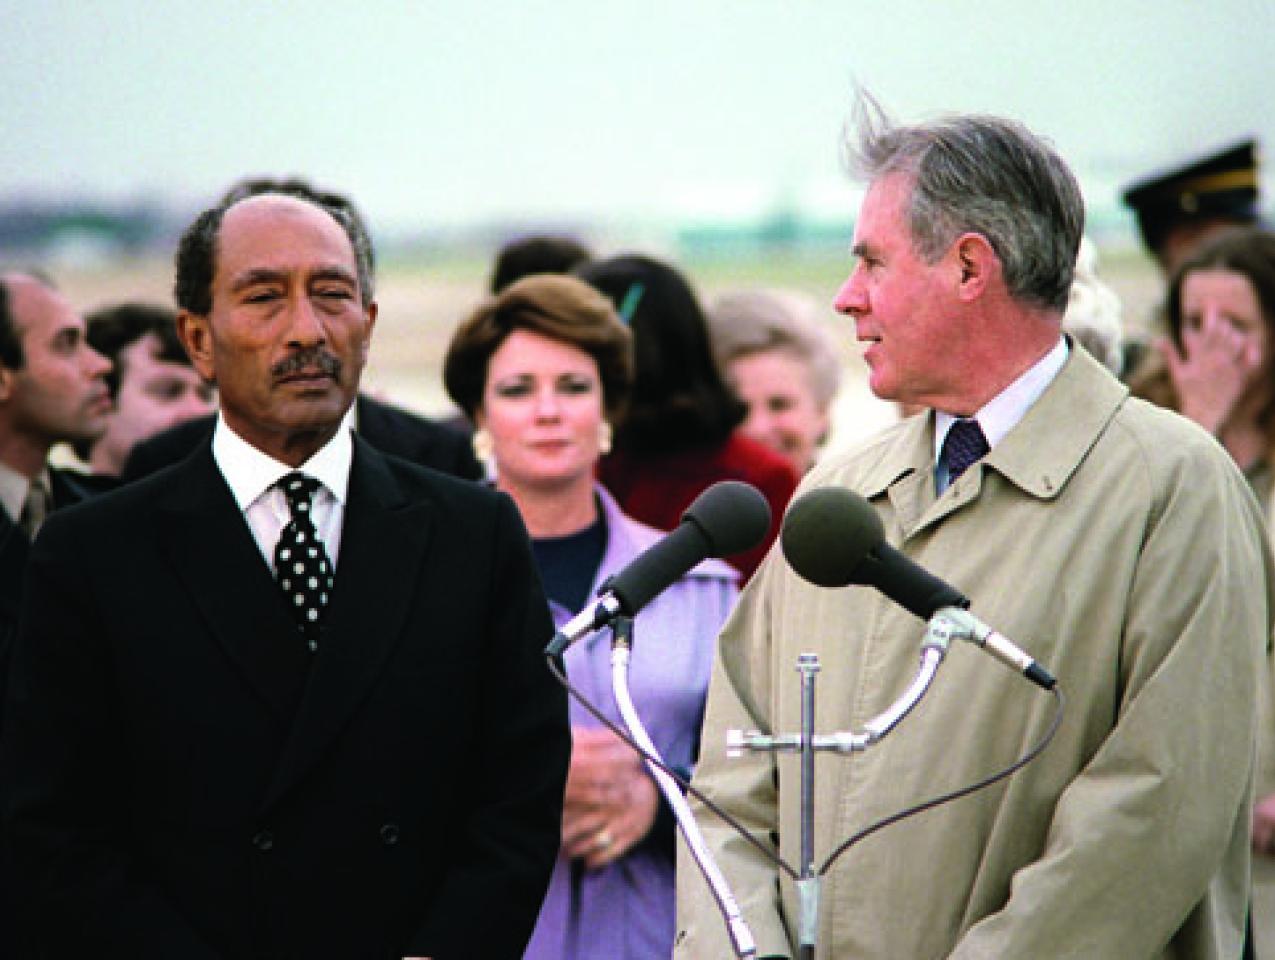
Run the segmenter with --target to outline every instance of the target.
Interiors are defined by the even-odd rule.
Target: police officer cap
[[[1153,251],[1158,250],[1166,234],[1174,227],[1188,222],[1219,219],[1233,221],[1238,224],[1256,223],[1259,214],[1258,171],[1258,146],[1255,139],[1248,139],[1210,155],[1134,183],[1123,192],[1122,200],[1134,211],[1145,243]]]

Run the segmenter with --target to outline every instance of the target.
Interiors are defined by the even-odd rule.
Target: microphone
[[[878,514],[864,498],[847,488],[825,487],[810,491],[793,502],[786,515],[781,534],[782,551],[789,564],[801,577],[821,587],[839,587],[854,584],[872,586],[922,620],[928,621],[941,611],[967,633],[971,640],[998,659],[1046,689],[1052,689],[1057,680],[1024,651],[969,613],[969,599],[949,584],[930,573],[885,541],[884,529]]]
[[[604,626],[620,616],[634,616],[640,609],[705,559],[726,556],[748,550],[763,541],[770,527],[771,515],[767,501],[755,487],[740,481],[721,481],[705,489],[686,510],[678,527],[649,548],[604,583],[596,599],[561,628],[545,649],[546,655],[559,656],[579,638]]]

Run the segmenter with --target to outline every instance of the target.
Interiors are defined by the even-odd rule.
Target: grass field
[[[377,298],[381,309],[364,384],[373,393],[424,413],[437,414],[451,409],[441,385],[441,361],[453,327],[484,294],[490,264],[482,255],[430,256],[390,258],[379,271]],[[804,292],[820,303],[830,304],[849,267],[848,255],[838,250],[735,257],[704,257],[680,261],[706,301],[725,290],[746,287],[786,287]],[[77,307],[86,310],[128,298],[171,302],[172,267],[169,261],[160,259],[52,269],[53,278]],[[825,318],[841,346],[846,375],[835,413],[831,449],[871,434],[894,419],[893,407],[875,399],[866,388],[863,365],[853,340],[852,325],[829,308]],[[1159,291],[1159,280],[1151,263],[1139,251],[1102,251],[1101,275],[1122,299],[1126,327],[1135,332],[1144,331]]]

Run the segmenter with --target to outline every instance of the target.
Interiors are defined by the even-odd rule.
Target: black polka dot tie
[[[317,650],[322,617],[333,587],[333,570],[310,515],[313,496],[322,484],[317,480],[295,471],[284,476],[276,485],[284,492],[292,518],[283,529],[275,549],[275,576],[285,599],[311,651]]]
[[[949,483],[953,483],[969,466],[984,456],[991,449],[976,419],[958,419],[952,425],[944,441],[943,450],[947,462]]]

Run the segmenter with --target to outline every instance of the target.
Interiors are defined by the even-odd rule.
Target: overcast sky
[[[1275,4],[1264,0],[1136,0],[929,2],[846,0],[523,0],[220,2],[212,0],[0,0],[0,195],[153,197],[193,206],[245,173],[298,172],[354,195],[376,225],[394,230],[511,218],[564,221],[747,216],[785,206],[836,216],[852,195],[839,167],[838,143],[858,81],[903,120],[966,109],[1012,115],[1053,139],[1080,175],[1092,205],[1111,207],[1119,183],[1148,170],[1254,132],[1275,145]]]

